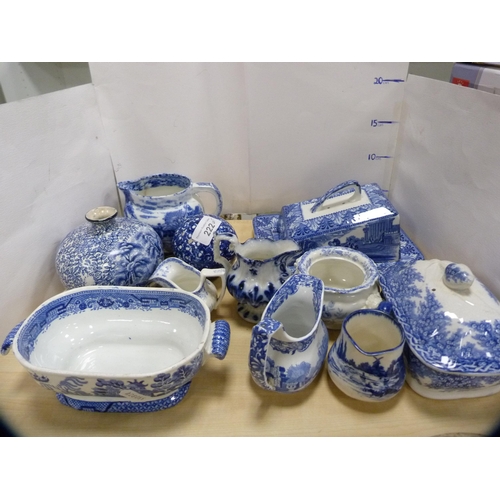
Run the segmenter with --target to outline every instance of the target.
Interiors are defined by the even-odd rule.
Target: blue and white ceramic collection
[[[404,337],[400,327],[394,319],[381,310],[366,309],[353,312],[345,318],[339,336],[333,344],[328,354],[328,374],[337,387],[347,395],[359,400],[373,402],[385,401],[395,396],[403,387],[405,380],[405,367],[403,355]]]
[[[163,258],[163,252],[160,238],[150,226],[138,221],[117,216],[117,210],[112,207],[99,207],[89,211],[86,215],[87,222],[73,230],[63,239],[57,251],[55,261],[57,273],[67,289],[91,285],[137,286],[145,284]]]
[[[427,259],[400,228],[399,215],[378,185],[348,181],[330,189],[323,197],[284,206],[280,214],[260,215],[253,219],[254,237],[240,243],[232,226],[222,218],[222,195],[213,183],[195,183],[181,174],[163,173],[117,183],[125,198],[125,217],[120,218],[113,207],[100,207],[87,213],[87,222],[67,235],[56,252],[56,269],[67,290],[46,301],[7,335],[0,352],[7,355],[11,348],[20,363],[40,385],[55,392],[60,402],[75,409],[102,412],[148,412],[174,407],[185,397],[192,380],[208,356],[224,359],[230,340],[229,324],[224,319],[211,322],[210,313],[220,305],[226,290],[236,299],[238,316],[253,324],[248,363],[252,379],[261,389],[288,394],[307,388],[325,366],[334,384],[347,395],[365,402],[384,401],[397,395],[406,380],[416,393],[431,399],[453,399],[486,396],[500,392],[500,303],[464,264]],[[209,192],[217,205],[213,215],[208,214],[198,194]],[[341,330],[329,351],[329,329]]]
[[[381,284],[384,295],[392,303],[395,316],[403,329],[407,346],[405,353],[408,367],[407,378],[410,387],[423,396],[434,399],[451,399],[484,396],[500,392],[500,303],[482,283],[475,279],[468,267],[447,261],[434,259],[395,263],[381,275]]]
[[[7,353],[11,345],[18,361],[41,386],[55,392],[62,403],[82,410],[108,412],[153,411],[170,407],[180,402],[185,395],[190,383],[209,355],[223,360],[229,347],[230,331],[228,323],[222,319],[211,323],[208,307],[193,294],[171,289],[139,287],[106,287],[94,286],[73,289],[54,296],[39,307],[7,337],[2,347],[2,354]]]
[[[267,305],[261,320],[252,330],[249,360],[250,371],[254,382],[263,389],[286,393],[296,392],[308,386],[319,373],[323,366],[328,347],[328,332],[321,318],[323,298],[323,284],[321,280],[312,276],[296,274],[285,281]]]
[[[117,186],[123,192],[125,199],[125,206],[124,211],[125,217],[136,219],[152,226],[162,239],[166,255],[173,254],[172,241],[176,230],[183,219],[188,216],[206,213],[198,194],[205,192],[211,194],[216,201],[215,216],[219,216],[222,211],[223,202],[221,193],[214,183],[192,182],[190,178],[183,175],[170,173],[160,173],[152,175],[145,176],[135,180],[118,182]]]
[[[374,262],[364,254],[358,251],[341,247],[322,247],[305,252],[296,262],[297,272],[314,276],[321,279],[325,286],[324,291],[324,301],[322,318],[328,328],[339,328],[347,315],[357,310],[368,308],[376,308],[382,299],[378,289],[378,270]]]

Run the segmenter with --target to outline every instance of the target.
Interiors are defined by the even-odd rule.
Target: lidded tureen
[[[385,298],[392,303],[395,316],[403,328],[407,345],[406,354],[409,386],[422,396],[435,399],[453,399],[491,395],[500,391],[500,302],[482,283],[477,280],[466,265],[434,259],[393,263],[379,278]]]

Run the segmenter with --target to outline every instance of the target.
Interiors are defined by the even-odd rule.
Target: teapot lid
[[[486,287],[475,278],[467,266],[437,259],[431,260],[399,261],[390,266],[380,277],[380,282],[385,298],[392,303],[394,312],[404,331],[407,343],[414,354],[424,363],[442,372],[473,374],[479,375],[483,374],[500,373],[500,303]]]

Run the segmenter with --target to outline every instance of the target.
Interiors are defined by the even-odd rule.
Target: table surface
[[[156,412],[139,414],[93,413],[75,410],[59,403],[54,393],[39,386],[21,366],[12,352],[0,358],[0,415],[16,435],[27,436],[273,436],[424,436],[449,435],[488,435],[500,419],[500,394],[481,398],[442,401],[423,398],[417,394],[406,384],[398,395],[389,401],[378,403],[360,402],[345,395],[330,381],[325,364],[321,373],[309,387],[294,394],[280,394],[261,389],[252,381],[248,366],[248,357],[252,325],[238,317],[235,299],[227,292],[221,304],[212,314],[212,320],[226,319],[231,325],[231,342],[226,358],[221,361],[210,357],[195,378],[185,398],[176,407]],[[253,236],[252,221],[231,221],[241,242]],[[338,333],[331,331],[330,346]]]

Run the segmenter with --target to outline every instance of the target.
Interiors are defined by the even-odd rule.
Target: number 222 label
[[[203,216],[193,232],[192,239],[204,245],[209,245],[212,241],[215,234],[221,223],[221,221],[212,217],[208,216]]]

